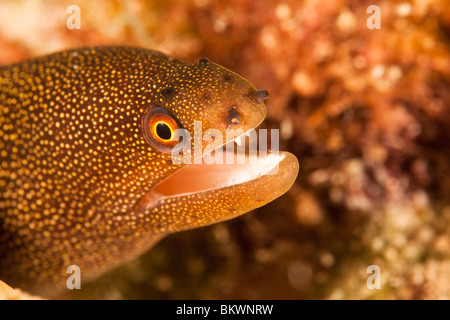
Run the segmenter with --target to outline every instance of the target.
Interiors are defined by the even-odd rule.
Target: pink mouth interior
[[[278,169],[278,165],[284,157],[282,153],[270,154],[268,156],[255,158],[256,156],[250,157],[245,154],[245,164],[237,164],[236,157],[233,165],[225,162],[225,151],[224,154],[224,164],[207,164],[203,162],[202,164],[187,164],[167,179],[153,188],[154,192],[163,196],[167,197],[184,194],[190,194],[217,189],[242,183],[254,180],[263,175],[271,174],[275,174]]]

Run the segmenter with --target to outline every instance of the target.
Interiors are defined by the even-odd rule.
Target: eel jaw
[[[225,159],[230,152],[223,152],[224,157],[223,164],[214,163],[210,164],[203,163],[186,165],[164,181],[160,183],[153,188],[154,192],[159,194],[161,198],[165,198],[195,194],[233,186],[239,184],[250,182],[260,178],[262,176],[267,175],[276,176],[280,167],[281,163],[286,164],[282,161],[291,154],[284,152],[270,153],[263,157],[245,155],[245,164],[238,164],[235,153],[231,154],[234,159],[234,164],[229,164],[225,163]]]
[[[189,164],[177,171],[167,179],[153,187],[144,198],[149,199],[140,205],[145,205],[144,211],[149,215],[154,216],[164,211],[164,219],[165,223],[152,231],[167,233],[179,231],[207,225],[230,219],[262,206],[272,201],[288,191],[296,179],[299,169],[298,159],[292,154],[287,152],[268,153],[266,158],[260,158],[255,165],[247,158],[246,164]],[[163,210],[170,207],[170,211]]]

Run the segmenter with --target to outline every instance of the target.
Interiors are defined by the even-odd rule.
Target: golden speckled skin
[[[168,154],[154,149],[144,140],[141,121],[149,107],[158,106],[171,112],[193,137],[193,122],[202,121],[204,131],[210,128],[224,130],[230,127],[229,112],[238,112],[242,120],[234,128],[248,129],[257,126],[265,116],[265,104],[250,97],[255,88],[249,82],[228,70],[208,61],[196,64],[186,63],[154,51],[128,47],[93,47],[61,52],[0,68],[0,279],[13,286],[44,295],[50,295],[65,287],[67,276],[66,270],[69,265],[80,265],[83,280],[92,278],[149,248],[165,234],[229,219],[270,201],[286,191],[286,186],[268,176],[259,183],[283,189],[275,193],[269,188],[270,196],[254,196],[261,185],[243,185],[163,200],[143,210],[136,205],[154,185],[168,177],[182,166],[173,165]]]

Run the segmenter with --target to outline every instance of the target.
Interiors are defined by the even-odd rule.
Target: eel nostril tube
[[[250,96],[255,102],[259,103],[258,104],[263,102],[263,100],[267,99],[269,96],[269,94],[267,90],[262,89],[262,90],[251,91]]]

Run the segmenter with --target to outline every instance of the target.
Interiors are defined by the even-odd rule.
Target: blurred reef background
[[[67,299],[431,299],[450,299],[450,1],[426,0],[321,1],[315,0],[262,1],[258,0],[153,0],[101,1],[1,0],[0,5],[0,66],[27,58],[70,48],[91,45],[128,45],[156,49],[181,59],[193,62],[205,57],[236,72],[270,93],[270,99],[266,101],[268,116],[262,127],[281,129],[280,149],[294,153],[300,161],[300,173],[295,184],[287,194],[266,206],[228,222],[172,235],[164,239],[148,253],[90,283],[82,283],[82,288],[61,297]],[[81,8],[81,29],[69,30],[66,26],[68,6],[76,4]],[[381,289],[369,290],[366,285],[369,265],[379,265],[381,273]],[[370,5],[380,6],[381,29],[368,29],[365,22],[372,14],[365,12]]]

